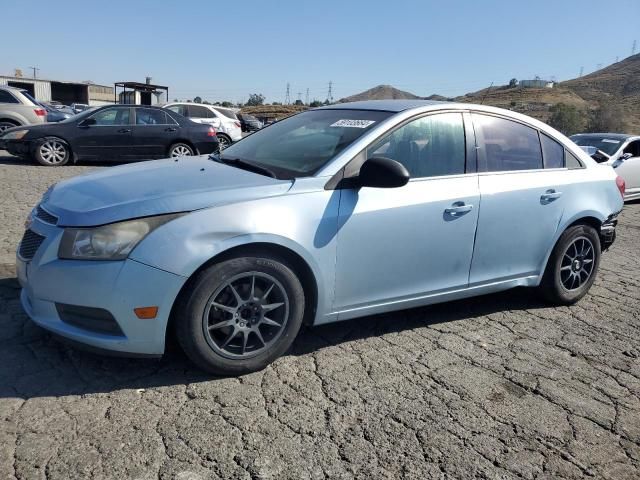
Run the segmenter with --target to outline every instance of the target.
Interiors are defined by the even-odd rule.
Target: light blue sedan
[[[554,304],[571,304],[585,295],[595,279],[601,252],[613,244],[617,214],[622,210],[624,185],[611,167],[598,165],[580,148],[557,131],[529,117],[492,107],[420,101],[374,101],[335,105],[301,113],[256,132],[225,150],[221,156],[179,158],[117,167],[63,181],[49,189],[33,211],[17,254],[22,306],[35,323],[59,335],[94,348],[130,355],[157,356],[164,353],[166,337],[175,335],[189,357],[202,368],[217,374],[239,374],[263,368],[289,349],[302,324],[316,325],[499,291],[519,286],[535,287]]]

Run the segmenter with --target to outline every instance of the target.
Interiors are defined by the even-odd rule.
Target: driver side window
[[[90,117],[96,121],[95,125],[100,126],[110,126],[129,125],[130,121],[130,108],[113,108],[103,110]]]
[[[385,157],[395,160],[404,165],[410,174],[411,178],[419,178],[461,174],[465,173],[466,148],[463,118],[461,113],[443,113],[421,117],[406,124],[374,143],[367,151],[367,158],[376,157]]]

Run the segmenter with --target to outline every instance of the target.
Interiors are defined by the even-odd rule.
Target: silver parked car
[[[626,184],[625,201],[640,199],[640,136],[606,133],[593,133],[589,134],[577,134],[569,137],[591,155],[597,162],[612,166],[618,175],[623,178]]]
[[[303,323],[316,325],[521,287],[535,287],[552,303],[564,305],[578,301],[593,284],[602,252],[614,242],[617,215],[622,208],[622,186],[612,168],[599,166],[574,143],[545,124],[513,112],[484,106],[420,101],[373,101],[341,104],[299,113],[242,139],[218,155],[162,160],[108,169],[61,182],[49,189],[31,215],[16,258],[22,305],[34,322],[60,335],[97,348],[139,355],[162,355],[167,335],[176,335],[189,358],[213,373],[237,374],[260,369],[287,351]]]
[[[19,126],[45,123],[47,116],[47,110],[35,100],[26,90],[14,87],[0,86],[0,133],[7,129]]]

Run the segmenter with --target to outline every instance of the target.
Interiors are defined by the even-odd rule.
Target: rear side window
[[[544,168],[562,168],[565,166],[564,147],[560,144],[546,135],[541,133],[540,137],[542,146],[544,161]]]
[[[566,167],[569,169],[574,169],[583,168],[582,164],[572,153],[565,149]]]
[[[374,143],[368,150],[367,157],[382,156],[398,161],[406,167],[412,178],[419,178],[461,174],[465,172],[466,145],[462,113],[445,113],[431,115],[413,120]]]
[[[215,114],[212,111],[205,107],[197,105],[189,105],[187,106],[189,114],[189,117],[196,118],[216,118]]]
[[[230,110],[221,109],[217,109],[222,115],[233,120],[238,120],[238,118],[234,112]]]
[[[493,116],[473,113],[472,115],[479,148],[478,153],[478,171],[483,172],[515,171],[522,170],[541,169],[543,165],[542,152],[538,133],[535,129],[513,121]]]
[[[12,95],[8,92],[4,90],[0,90],[0,103],[12,103],[14,104],[19,103],[17,99]]]
[[[168,109],[183,116],[188,116],[188,114],[186,106],[182,105],[175,105],[168,107]]]
[[[91,116],[91,118],[95,119],[97,126],[111,126],[130,125],[130,108],[112,108],[103,110]]]

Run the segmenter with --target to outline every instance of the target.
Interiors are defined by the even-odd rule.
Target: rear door
[[[135,123],[132,128],[133,142],[133,147],[129,153],[125,160],[141,159],[166,158],[170,145],[176,141],[179,137],[180,131],[180,127],[171,116],[166,113],[163,109],[156,108],[134,107]]]
[[[497,116],[472,113],[477,142],[479,182],[481,199],[476,238],[470,274],[470,286],[495,281],[538,275],[562,217],[564,200],[563,195],[567,195],[569,177],[563,178],[564,150],[560,144],[545,136],[543,144],[550,150],[548,168],[544,169],[541,141],[537,130],[521,123]],[[554,146],[560,157],[554,161],[551,156]]]
[[[104,161],[120,161],[132,147],[132,115],[131,108],[127,106],[105,108],[88,117],[96,121],[93,125],[81,126],[82,121],[76,126],[71,143],[74,151],[80,158]]]

